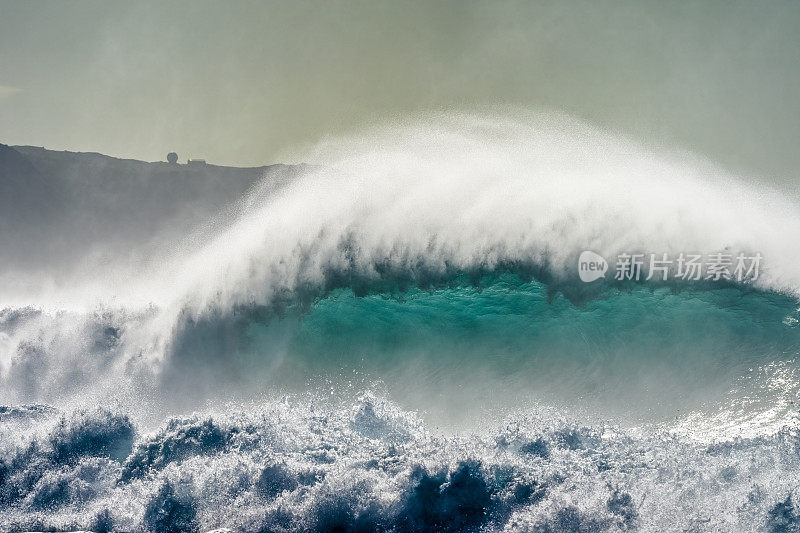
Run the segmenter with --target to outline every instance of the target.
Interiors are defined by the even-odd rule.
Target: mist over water
[[[275,387],[305,390],[307,380],[320,379],[374,381],[408,393],[410,405],[425,412],[424,397],[439,409],[452,403],[440,417],[470,419],[463,406],[514,405],[549,395],[549,388],[571,392],[561,399],[568,405],[592,395],[594,403],[622,401],[609,415],[625,418],[633,394],[642,410],[669,414],[701,389],[693,379],[720,381],[721,390],[753,361],[768,363],[794,354],[794,298],[798,285],[800,249],[792,237],[800,228],[797,207],[774,192],[748,184],[689,154],[664,153],[558,115],[528,114],[522,118],[482,116],[436,116],[322,144],[306,156],[315,163],[279,189],[262,187],[203,230],[204,239],[164,240],[163,253],[129,264],[131,253],[67,276],[58,271],[60,262],[53,257],[51,274],[63,289],[5,296],[4,394],[7,403],[63,399],[86,394],[86,382],[108,379],[110,388],[152,386],[180,390],[181,409],[202,405],[208,398],[265,392]],[[626,287],[610,279],[586,285],[577,280],[576,257],[586,248],[612,259],[617,253],[758,252],[765,257],[760,278],[750,285],[641,283]],[[34,376],[23,370],[31,337],[42,353]],[[86,356],[98,342],[104,354]],[[175,406],[173,395],[164,393],[164,405]],[[491,397],[511,392],[518,401]]]
[[[121,528],[151,528],[158,506],[170,502],[189,523],[268,530],[361,525],[372,529],[443,527],[455,504],[467,527],[555,530],[572,521],[584,528],[657,530],[666,523],[711,523],[720,531],[765,526],[796,487],[796,417],[800,260],[800,211],[794,202],[690,154],[665,152],[556,114],[429,116],[321,144],[305,156],[310,165],[272,186],[266,181],[199,230],[155,244],[159,254],[123,254],[67,272],[45,263],[50,288],[18,283],[0,302],[0,404],[10,406],[0,413],[0,502],[11,507],[5,524],[48,524],[44,509],[57,523],[83,527],[122,500],[133,501],[114,512]],[[577,276],[577,257],[585,249],[611,260],[621,253],[760,253],[764,258],[759,278],[753,282],[616,282],[611,278],[585,285]],[[26,271],[8,270],[3,280],[24,279]],[[223,509],[226,497],[235,502],[236,514]],[[212,480],[214,471],[227,480],[224,487]]]

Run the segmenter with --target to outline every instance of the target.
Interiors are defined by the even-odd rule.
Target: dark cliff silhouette
[[[24,146],[12,147],[0,144],[0,259],[4,268],[27,267],[46,261],[70,265],[88,253],[111,254],[145,248],[157,240],[162,244],[180,239],[233,204],[258,182],[284,182],[296,173],[297,167],[280,165],[246,168],[227,167],[212,165],[192,166],[114,158],[100,154],[53,151],[38,147]]]

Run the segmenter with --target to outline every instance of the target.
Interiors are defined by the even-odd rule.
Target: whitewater
[[[280,184],[267,180],[195,231],[142,252],[96,261],[91,253],[79,269],[0,270],[0,530],[201,531],[224,528],[240,531],[788,531],[800,524],[798,400],[800,335],[800,211],[796,201],[748,176],[738,176],[696,155],[648,145],[558,114],[518,112],[476,115],[433,114],[346,137],[327,139],[297,156],[310,164]],[[764,257],[758,278],[752,281],[614,280],[612,267],[605,279],[586,284],[578,278],[578,256],[587,249],[609,259],[624,253],[745,253]]]

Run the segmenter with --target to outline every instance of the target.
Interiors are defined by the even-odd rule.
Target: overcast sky
[[[800,2],[619,2],[615,1],[557,2],[389,2],[371,1],[203,2],[0,1],[0,142],[104,153],[148,160],[163,160],[168,150],[222,164],[252,165],[292,160],[299,149],[323,137],[429,110],[472,110],[501,105],[556,109],[651,142],[692,150],[728,166],[790,183],[797,180],[800,155]]]

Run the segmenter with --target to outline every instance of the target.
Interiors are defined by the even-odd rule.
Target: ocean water
[[[6,271],[0,275],[7,289],[0,300],[0,530],[257,531],[795,531],[800,525],[798,398],[800,212],[796,203],[750,177],[734,176],[698,156],[650,147],[558,115],[525,114],[516,116],[432,116],[321,144],[303,155],[312,164],[282,186],[261,188],[180,242],[162,243],[161,252],[135,261],[119,256],[64,273],[55,261],[47,274]],[[734,281],[613,280],[613,259],[622,253],[711,254],[722,251],[764,257],[757,280]],[[578,255],[591,249],[612,263],[606,278],[585,284],[578,278]]]

